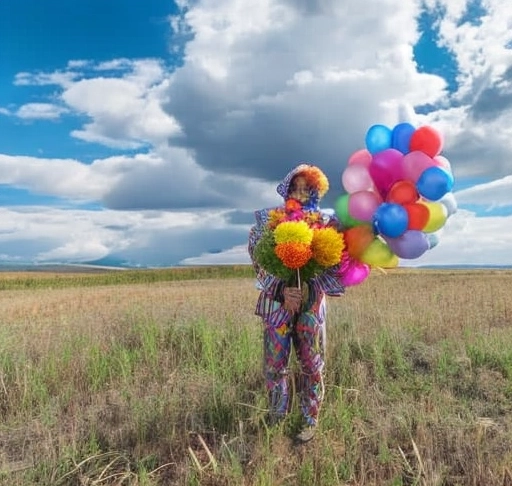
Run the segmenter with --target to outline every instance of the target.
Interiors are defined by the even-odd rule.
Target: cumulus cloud
[[[468,14],[469,9],[479,5],[469,1],[427,0],[427,6],[438,11],[439,41],[453,56],[458,69],[457,78],[457,88],[451,99],[451,105],[457,108],[455,117],[452,109],[432,113],[430,119],[442,127],[446,135],[448,154],[456,163],[456,174],[461,176],[474,175],[500,177],[510,174],[509,160],[511,155],[512,118],[511,99],[512,86],[510,74],[512,69],[512,23],[509,11],[509,5],[506,0],[491,0],[480,5],[480,15],[475,17]]]
[[[156,152],[142,153],[133,156],[121,155],[98,159],[88,165],[72,159],[47,159],[35,157],[0,155],[0,183],[26,189],[37,194],[56,197],[75,202],[99,202],[106,208],[120,210],[164,209],[169,210],[212,208],[236,208],[240,210],[277,205],[280,200],[276,192],[274,184],[235,175],[217,174],[197,166],[189,153],[183,149],[167,148]]]
[[[248,174],[273,178],[299,158],[318,162],[331,177],[337,174],[351,152],[363,145],[365,131],[373,123],[394,124],[401,120],[437,126],[446,134],[446,149],[457,175],[506,175],[509,171],[506,161],[512,150],[510,143],[510,110],[491,111],[493,107],[509,100],[510,37],[505,0],[488,1],[488,10],[477,26],[462,20],[467,16],[468,2],[427,1],[432,11],[439,11],[439,43],[451,52],[459,68],[457,93],[448,94],[446,79],[418,72],[412,49],[419,36],[415,19],[420,11],[420,3],[391,1],[382,2],[377,9],[360,10],[358,1],[309,3],[263,1],[252,4],[254,11],[245,12],[240,1],[218,2],[194,2],[184,17],[194,36],[185,48],[185,64],[173,76],[167,110],[175,116],[184,132],[172,142],[195,148],[198,164],[226,171],[241,170]],[[412,113],[411,106],[436,105],[436,110],[404,120],[404,113]],[[476,121],[485,112],[485,125]],[[189,98],[199,101],[190,107]],[[373,25],[371,30],[364,29],[364,25]]]
[[[61,106],[49,103],[30,103],[23,105],[16,111],[15,115],[21,119],[30,120],[35,120],[39,119],[48,120],[54,120],[59,118],[63,114],[68,112],[68,110]]]
[[[24,156],[12,156],[0,154],[0,183],[27,189],[33,192],[44,195],[51,195],[72,200],[84,200],[88,201],[99,200],[115,180],[116,175],[103,169],[100,164],[86,165],[71,159],[48,159]]]
[[[72,132],[73,137],[90,142],[95,142],[116,148],[138,148],[147,144],[158,145],[167,140],[167,138],[180,132],[179,126],[171,116],[162,110],[162,90],[166,87],[165,71],[158,61],[144,60],[128,63],[123,60],[121,64],[114,63],[108,68],[130,67],[130,71],[121,78],[113,77],[97,77],[89,79],[82,79],[74,83],[63,92],[62,99],[70,108],[85,115],[92,120],[79,129]]]
[[[378,10],[361,12],[358,2],[323,2],[313,10],[302,3],[261,1],[254,4],[247,13],[244,2],[221,1],[216,3],[202,2],[194,5],[184,17],[195,37],[186,45],[184,66],[174,73],[169,89],[168,112],[174,116],[182,128],[182,136],[171,137],[171,142],[194,148],[198,163],[204,167],[229,172],[234,170],[255,176],[275,179],[297,162],[305,160],[319,163],[331,177],[337,175],[351,152],[364,144],[364,132],[372,122],[395,123],[403,105],[436,100],[443,96],[444,82],[441,78],[416,72],[412,47],[418,36],[413,18],[417,11],[415,5],[388,1]],[[369,36],[363,26],[370,23],[375,26]]]
[[[191,212],[142,211],[128,212],[107,210],[99,211],[68,210],[44,207],[24,207],[20,208],[0,208],[0,235],[1,259],[13,261],[32,261],[40,263],[57,262],[87,262],[109,257],[129,264],[147,266],[174,266],[191,254],[200,254],[224,247],[227,240],[241,245],[245,239],[247,227],[234,227],[226,223],[225,212],[207,210]]]
[[[508,206],[512,207],[512,175],[486,183],[473,186],[455,193],[456,198],[459,204],[469,204],[486,206],[490,208],[504,207]]]

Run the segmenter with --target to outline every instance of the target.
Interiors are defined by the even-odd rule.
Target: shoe
[[[308,425],[310,426],[305,426],[301,431],[296,437],[296,441],[300,443],[306,443],[310,441],[314,438],[316,430],[316,426],[312,426]]]

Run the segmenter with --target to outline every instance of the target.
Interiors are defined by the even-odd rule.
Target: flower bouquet
[[[327,269],[340,263],[345,245],[343,235],[331,221],[326,221],[320,211],[305,209],[300,202],[294,199],[288,199],[284,207],[270,210],[268,221],[254,250],[254,257],[257,263],[267,272],[285,281],[289,284],[295,284],[300,287],[301,281],[306,281],[322,273]]]

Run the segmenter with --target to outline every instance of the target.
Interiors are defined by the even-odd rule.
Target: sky
[[[458,207],[438,233],[439,244],[417,259],[400,261],[401,266],[450,265],[512,265],[512,13],[508,0],[366,0],[364,9],[360,0],[149,0],[75,0],[20,0],[0,2],[0,264],[53,263],[88,263],[132,267],[249,263],[247,239],[256,209],[279,205],[276,185],[298,162],[317,164],[330,179],[330,189],[322,205],[328,209],[344,191],[340,180],[350,155],[364,147],[367,130],[376,123],[392,127],[401,122],[431,126],[444,136],[442,155],[449,159],[455,180],[453,191]]]

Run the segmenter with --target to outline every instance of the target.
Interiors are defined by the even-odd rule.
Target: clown
[[[286,416],[290,406],[289,365],[292,346],[300,365],[298,390],[304,425],[296,440],[306,442],[313,438],[317,426],[320,407],[324,396],[323,376],[325,349],[326,296],[341,296],[345,290],[336,275],[336,267],[329,268],[304,282],[288,281],[273,275],[261,267],[255,257],[255,249],[263,233],[265,227],[277,213],[285,211],[292,220],[294,211],[307,211],[319,213],[319,201],[326,193],[329,187],[328,179],[317,166],[306,164],[300,164],[287,174],[283,181],[277,187],[278,194],[284,198],[284,204],[281,208],[264,209],[255,212],[256,224],[250,229],[248,250],[251,257],[261,291],[256,307],[255,313],[262,318],[264,326],[263,336],[264,346],[264,373],[268,392],[271,424],[279,422]]]

